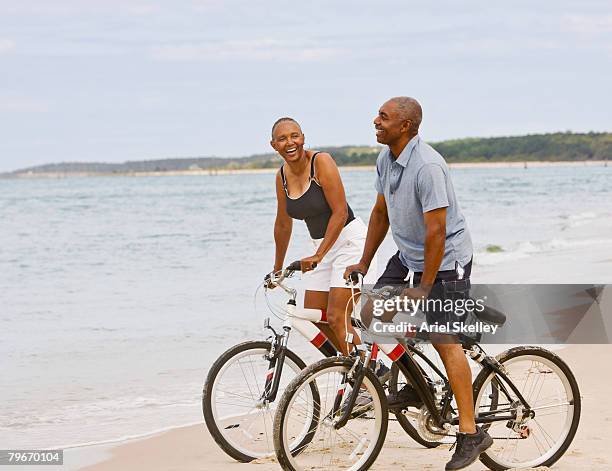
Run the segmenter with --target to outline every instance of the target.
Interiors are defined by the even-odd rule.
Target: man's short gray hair
[[[414,131],[418,131],[420,125],[422,120],[422,110],[421,106],[415,98],[403,96],[401,97],[395,97],[390,100],[397,104],[398,113],[400,114],[400,118],[404,120],[410,120],[412,123],[412,127]]]

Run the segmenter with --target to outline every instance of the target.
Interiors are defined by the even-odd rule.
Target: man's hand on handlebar
[[[425,299],[430,295],[431,287],[418,286],[420,287],[406,288],[402,291],[401,296],[416,300],[419,299]]]
[[[358,264],[348,266],[345,270],[344,275],[344,279],[347,280],[347,283],[358,283],[359,279],[358,278],[358,274],[360,274],[364,277],[367,272],[369,267],[363,262],[359,262]]]

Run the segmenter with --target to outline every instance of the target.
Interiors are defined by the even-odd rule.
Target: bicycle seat
[[[485,305],[483,311],[474,310],[474,314],[480,321],[498,325],[501,326],[506,322],[506,315],[500,311],[493,308]]]

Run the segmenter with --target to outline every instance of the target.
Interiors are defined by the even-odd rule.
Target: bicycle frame
[[[409,344],[405,347],[399,342],[386,344],[379,344],[378,346],[398,367],[417,392],[437,427],[448,429],[453,425],[458,425],[459,421],[458,417],[446,418],[451,410],[451,405],[453,394],[448,379],[429,358],[415,347]],[[522,394],[507,376],[503,367],[494,358],[487,355],[480,345],[474,342],[470,344],[462,344],[465,353],[474,361],[480,364],[483,369],[493,372],[503,381],[497,380],[497,384],[501,392],[510,400],[510,395],[504,383],[509,386],[523,406],[523,411],[524,418],[533,413],[529,404]],[[377,345],[366,341],[361,346],[355,346],[355,364],[347,376],[342,378],[338,391],[338,397],[345,392],[347,380],[354,380],[353,389],[344,412],[340,418],[334,422],[335,428],[339,428],[346,424],[350,416],[364,376],[362,370],[364,365],[370,365],[369,360],[372,351]],[[441,401],[442,406],[440,410],[436,405],[437,398],[433,389],[422,368],[412,356],[417,355],[426,362],[443,381],[446,392]],[[478,413],[474,420],[478,424],[513,420],[517,419],[516,414],[497,416],[501,412],[511,412],[511,408]],[[365,359],[362,364],[360,353],[366,350]],[[354,293],[353,295],[353,312],[355,312]]]
[[[397,363],[398,368],[416,390],[437,427],[448,429],[452,425],[459,425],[458,417],[446,418],[450,411],[453,394],[447,378],[427,356],[411,345],[404,346],[398,342],[397,344],[384,344],[378,345],[393,362]],[[524,417],[532,413],[530,405],[518,389],[507,376],[502,366],[492,357],[488,356],[478,344],[468,346],[464,345],[464,351],[485,369],[495,372],[503,381],[496,381],[500,389],[509,399],[510,395],[504,383],[510,388],[524,407]],[[412,356],[417,355],[426,362],[443,381],[446,392],[441,402],[441,410],[436,405],[436,398],[422,368]],[[360,389],[364,374],[357,374],[343,379],[338,391],[346,389],[346,381],[354,378],[353,389],[348,400],[348,405],[341,418],[334,422],[334,427],[339,428],[345,425],[352,412],[352,408]],[[476,424],[490,423],[500,421],[517,420],[516,414],[504,415],[495,415],[501,412],[509,412],[513,409],[508,408],[478,413],[475,419]],[[362,362],[358,355],[353,370],[359,371],[367,361]],[[365,342],[365,350],[370,352],[373,344]]]
[[[289,296],[286,307],[287,315],[282,326],[283,332],[278,334],[270,324],[270,318],[265,318],[264,327],[272,332],[270,351],[267,356],[269,363],[264,389],[260,400],[261,404],[273,402],[277,395],[283,368],[290,332],[294,328],[326,357],[336,356],[337,351],[331,342],[320,329],[316,326],[315,322],[326,322],[325,311],[310,309],[301,310],[298,316],[296,301],[297,291],[283,284],[284,279],[291,276],[292,272],[285,268],[279,279],[274,281],[274,284],[284,290]]]

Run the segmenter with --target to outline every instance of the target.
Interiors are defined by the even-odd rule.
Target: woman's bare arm
[[[276,176],[277,212],[274,227],[275,253],[274,272],[282,269],[292,232],[293,221],[286,211],[286,198],[285,191],[282,184],[282,179],[279,171]]]
[[[327,153],[319,153],[315,161],[315,175],[323,190],[326,199],[332,213],[323,240],[316,253],[321,259],[324,257],[331,248],[338,238],[346,222],[348,214],[347,203],[344,189],[338,168],[332,157]]]

